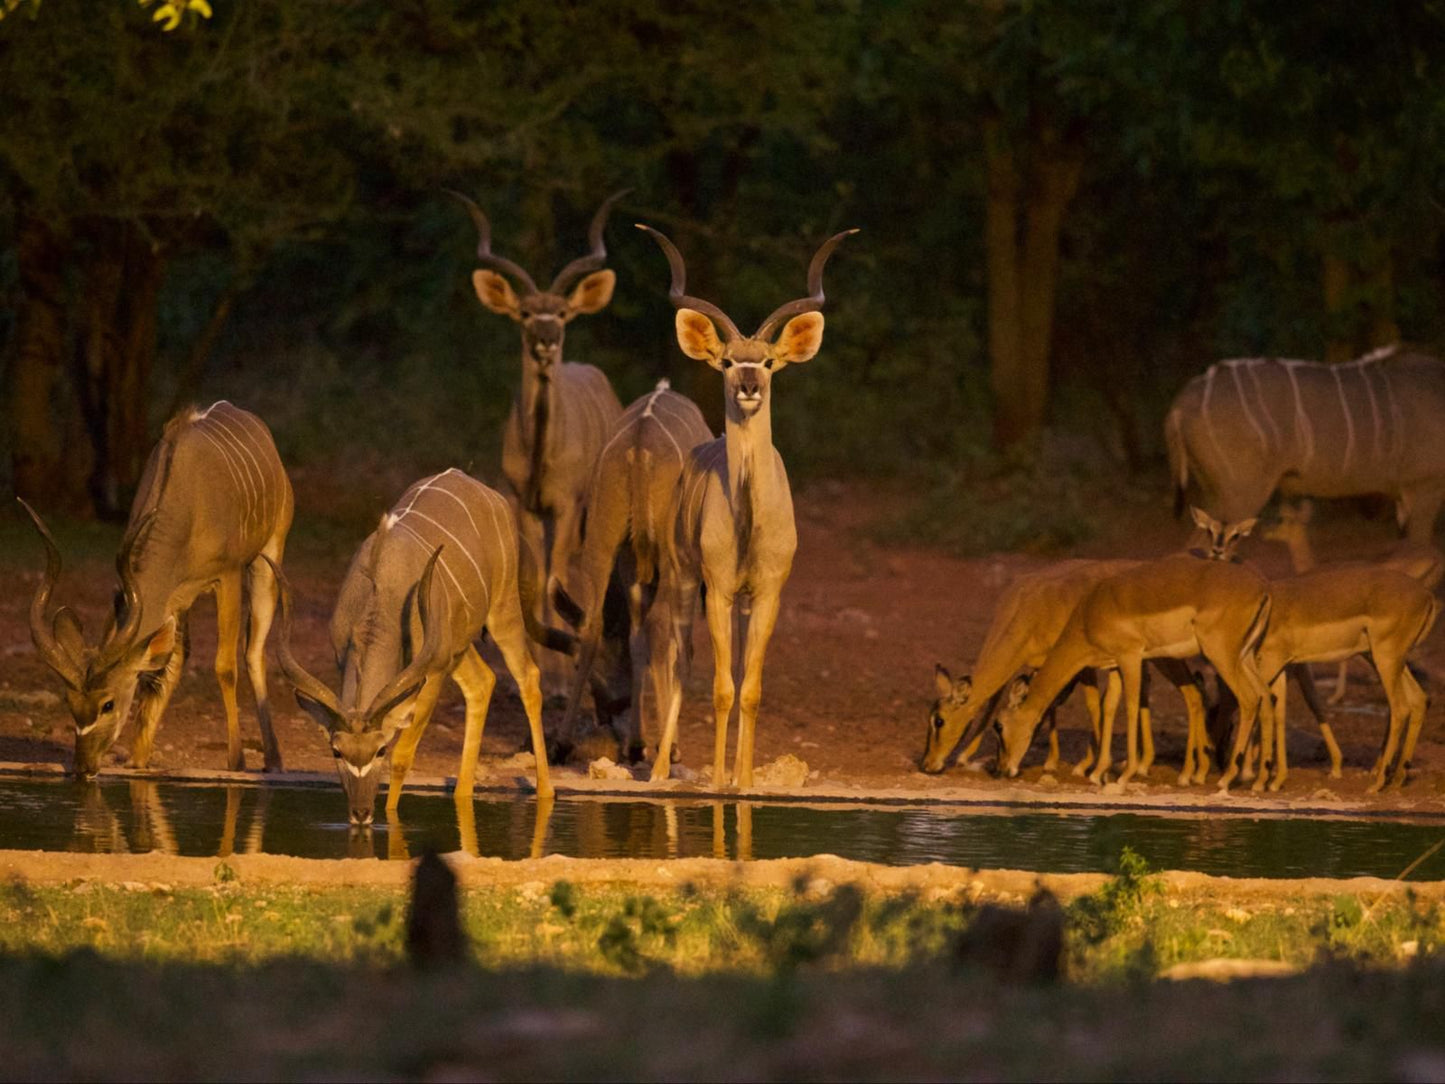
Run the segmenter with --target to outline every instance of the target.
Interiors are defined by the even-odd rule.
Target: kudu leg
[[[761,701],[762,681],[766,651],[775,627],[780,607],[780,587],[753,597],[743,652],[743,675],[739,696],[739,732],[735,778],[738,785],[745,788],[751,786],[755,753],[755,733],[757,716]]]
[[[434,710],[445,678],[444,674],[434,674],[425,680],[413,703],[410,724],[395,741],[390,758],[390,767],[385,808],[388,816],[393,815],[397,809],[404,785],[404,780],[414,762],[417,748]]]
[[[732,663],[734,626],[733,599],[709,584],[705,607],[714,663],[713,690],[713,704],[715,735],[712,780],[715,789],[727,785],[726,754],[728,729],[735,693]],[[732,784],[737,786],[737,779],[733,778]]]
[[[451,676],[462,691],[466,706],[463,746],[454,793],[458,799],[471,796],[474,788],[475,775],[490,701],[496,682],[495,672],[483,661],[474,646],[469,645]]]
[[[235,771],[244,770],[245,765],[240,733],[237,688],[238,671],[237,667],[238,645],[241,623],[241,574],[238,570],[221,575],[215,590],[217,617],[217,646],[214,664],[214,671],[221,691],[227,731],[228,769]]]
[[[508,669],[518,686],[528,723],[535,763],[537,795],[539,799],[553,797],[554,791],[547,761],[545,739],[542,724],[542,698],[539,669],[530,652],[519,603],[509,610],[494,606],[487,625]]]
[[[265,646],[277,603],[277,586],[271,564],[259,558],[248,567],[247,574],[250,610],[246,656],[248,675],[255,696],[258,719],[262,738],[264,772],[278,772],[283,770],[282,756],[270,713],[265,657]],[[282,558],[282,547],[278,544],[263,551],[278,567]]]
[[[149,687],[143,678],[140,689],[135,738],[132,745],[130,763],[132,767],[143,768],[149,766],[159,722],[180,679],[186,656],[188,614],[180,614],[173,651],[157,682]]]

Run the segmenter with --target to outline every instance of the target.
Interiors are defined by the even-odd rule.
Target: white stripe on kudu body
[[[1396,500],[1402,526],[1415,541],[1428,541],[1445,492],[1445,364],[1434,358],[1389,347],[1340,366],[1290,359],[1233,359],[1221,362],[1186,384],[1175,399],[1164,425],[1173,478],[1181,493],[1191,480],[1200,487],[1200,506],[1220,520],[1233,521],[1256,515],[1276,488],[1288,494],[1331,497],[1383,492]],[[1223,366],[1229,370],[1238,396],[1219,395],[1215,379]],[[1247,373],[1254,396],[1246,397],[1242,374]]]

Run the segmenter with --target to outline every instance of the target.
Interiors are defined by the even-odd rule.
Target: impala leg
[[[1286,736],[1287,698],[1287,673],[1282,669],[1271,685],[1270,694],[1275,717],[1275,731],[1276,767],[1272,778],[1268,784],[1269,791],[1277,791],[1281,789],[1288,775]]]
[[[249,679],[253,690],[263,745],[263,770],[267,772],[283,771],[282,756],[270,713],[265,656],[265,646],[277,602],[277,585],[271,567],[265,560],[258,558],[247,568],[247,583],[250,605],[248,635],[245,655]],[[282,558],[282,546],[278,544],[263,551],[278,567]]]
[[[1349,659],[1340,660],[1333,691],[1327,700],[1327,704],[1336,705],[1344,701],[1347,690]]]
[[[528,722],[535,762],[537,795],[539,799],[553,797],[554,791],[547,761],[545,741],[542,725],[542,698],[539,669],[528,648],[519,601],[509,609],[493,606],[487,626],[510,672],[517,683]]]
[[[1409,707],[1409,721],[1398,765],[1391,779],[1391,786],[1401,787],[1405,784],[1413,757],[1416,745],[1425,717],[1428,701],[1426,694],[1407,666],[1402,670],[1401,679],[1402,688]]]
[[[179,681],[184,665],[187,640],[186,629],[189,614],[178,614],[178,627],[173,650],[166,666],[154,684],[147,684],[151,679],[141,678],[136,730],[130,757],[131,766],[139,768],[148,767],[159,721]]]
[[[1111,670],[1108,675],[1106,689],[1103,699],[1098,747],[1094,769],[1088,776],[1089,780],[1096,784],[1102,783],[1105,775],[1111,766],[1113,729],[1114,718],[1117,711],[1121,688],[1119,675]]]
[[[217,617],[217,646],[214,664],[214,670],[221,691],[227,729],[228,769],[235,771],[244,770],[244,757],[241,741],[237,696],[237,662],[241,609],[241,574],[238,570],[221,575],[215,590]]]
[[[1139,734],[1141,707],[1142,670],[1143,662],[1141,657],[1127,656],[1118,660],[1126,713],[1126,766],[1118,781],[1121,785],[1127,783],[1140,769],[1139,743]]]
[[[445,678],[444,674],[438,673],[430,676],[425,680],[414,701],[411,711],[411,723],[396,740],[392,750],[385,808],[389,818],[396,811],[403,788],[405,778],[413,764],[417,747],[433,713]]]
[[[1094,671],[1091,677],[1084,683],[1083,690],[1086,708],[1091,724],[1091,745],[1086,751],[1084,756],[1073,768],[1073,775],[1081,776],[1086,773],[1098,754],[1102,722],[1101,698],[1098,683],[1098,671]]]
[[[733,598],[724,596],[722,590],[709,586],[705,607],[714,660],[713,705],[715,728],[713,783],[716,788],[722,786],[727,778],[726,767],[726,752],[728,725],[735,695],[735,690],[732,670]],[[741,749],[741,734],[739,740],[739,753]]]
[[[1253,662],[1235,658],[1227,651],[1206,651],[1206,655],[1215,666],[1219,678],[1229,689],[1238,703],[1239,717],[1227,764],[1218,785],[1221,792],[1226,792],[1245,765],[1246,750],[1252,736],[1256,717],[1261,714],[1266,691]],[[1273,713],[1271,709],[1266,725],[1273,726]]]
[[[1403,659],[1385,653],[1376,648],[1373,653],[1373,659],[1385,691],[1389,707],[1389,719],[1386,737],[1382,752],[1374,767],[1367,793],[1375,793],[1381,789],[1399,746],[1402,730],[1410,711],[1401,676],[1406,670]]]
[[[1042,769],[1046,773],[1051,773],[1056,769],[1059,759],[1059,742],[1057,729],[1056,709],[1052,705],[1046,713],[1046,719],[1048,730],[1049,752]]]
[[[463,693],[465,704],[465,721],[463,747],[454,794],[459,801],[470,797],[474,788],[475,773],[490,701],[496,682],[495,672],[483,661],[473,645],[469,645],[451,676]]]
[[[1146,776],[1155,759],[1155,752],[1153,730],[1153,719],[1150,701],[1151,675],[1147,668],[1141,670],[1139,715],[1140,737],[1142,744],[1142,752],[1138,772]]]

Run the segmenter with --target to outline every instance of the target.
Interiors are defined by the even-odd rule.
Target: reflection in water
[[[371,825],[352,825],[348,827],[345,858],[369,859],[375,857],[375,841]]]
[[[201,856],[261,851],[315,858],[361,857],[403,859],[429,850],[516,859],[555,853],[580,857],[768,859],[823,854],[900,865],[937,861],[961,866],[1049,871],[1108,871],[1128,845],[1156,869],[1189,869],[1234,876],[1396,876],[1429,851],[1409,880],[1445,879],[1445,852],[1430,851],[1445,834],[1440,821],[1253,819],[1247,816],[973,812],[954,809],[806,806],[708,799],[625,800],[565,798],[544,802],[507,796],[459,802],[449,795],[408,793],[401,812],[354,836],[344,818],[338,819],[334,788],[181,785],[141,779],[88,784],[29,779],[0,783],[0,847],[121,853],[151,850]]]

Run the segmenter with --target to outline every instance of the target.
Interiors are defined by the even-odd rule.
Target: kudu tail
[[[524,539],[518,545],[519,557],[518,589],[525,628],[530,638],[548,649],[572,656],[577,652],[578,638],[571,633],[544,625],[537,616],[537,583],[538,563],[531,547]]]
[[[1186,509],[1186,493],[1189,479],[1188,454],[1181,427],[1180,412],[1173,408],[1166,417],[1164,427],[1164,435],[1170,471],[1170,476],[1174,483],[1174,516],[1181,519]]]
[[[657,540],[654,534],[650,505],[651,452],[645,448],[637,448],[630,456],[629,498],[630,504],[630,530],[638,584],[652,584],[657,572]]]

